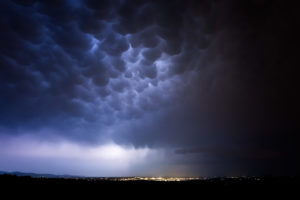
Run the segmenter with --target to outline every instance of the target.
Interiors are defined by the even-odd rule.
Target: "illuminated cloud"
[[[19,136],[21,137],[6,138],[5,142],[1,141],[1,151],[0,155],[2,159],[0,162],[2,169],[10,171],[21,171],[25,169],[29,171],[33,169],[41,173],[44,172],[58,174],[66,173],[67,174],[75,174],[85,176],[132,176],[135,174],[141,174],[146,173],[153,176],[157,171],[148,166],[155,162],[163,162],[164,156],[163,150],[152,149],[147,147],[141,148],[136,148],[132,146],[124,146],[118,145],[112,142],[94,146],[80,145],[76,143],[72,143],[67,141],[51,142],[40,141],[28,136]],[[6,161],[2,162],[4,158]]]

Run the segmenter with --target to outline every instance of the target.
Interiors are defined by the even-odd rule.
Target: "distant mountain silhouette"
[[[48,178],[80,178],[78,177],[82,178],[81,176],[67,175],[62,175],[46,174],[30,173],[21,172],[17,171],[12,172],[0,171],[0,175],[4,175],[5,174],[9,175],[22,176],[29,176],[35,178],[39,178],[43,177]]]

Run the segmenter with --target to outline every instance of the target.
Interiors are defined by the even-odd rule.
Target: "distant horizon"
[[[221,176],[200,176],[196,177],[196,176],[191,177],[187,176],[178,176],[180,177],[172,176],[87,176],[71,174],[62,174],[42,173],[29,172],[19,171],[1,171],[0,169],[0,176],[3,175],[11,175],[22,176],[39,177],[45,175],[46,178],[101,178],[110,178],[114,179],[123,178],[154,178],[154,180],[158,178],[180,178],[185,179],[185,178],[193,180],[197,180],[197,179],[201,180],[219,178],[252,178],[273,177],[299,177],[299,175],[291,176],[293,175],[272,175],[268,174],[264,175],[256,175],[258,176],[253,175],[249,176],[245,175],[239,176],[225,176],[227,175]],[[48,175],[49,177],[46,176]]]

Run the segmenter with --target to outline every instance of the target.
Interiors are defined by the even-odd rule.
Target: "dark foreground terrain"
[[[208,195],[235,195],[256,196],[262,194],[269,196],[283,195],[286,197],[294,197],[299,195],[300,187],[299,188],[300,179],[295,177],[268,177],[232,178],[218,178],[193,180],[179,181],[164,181],[142,180],[124,180],[124,178],[50,178],[9,175],[0,175],[1,193],[13,190],[12,195],[16,191],[24,191],[28,194],[39,192],[43,192],[48,195],[57,192],[62,192],[71,194],[84,193],[88,195],[92,193],[107,194],[114,196],[131,195],[141,198],[141,194],[154,197],[162,192],[169,197],[181,197]]]

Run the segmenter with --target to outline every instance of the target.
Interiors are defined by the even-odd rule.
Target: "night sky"
[[[0,170],[91,176],[224,176],[257,175],[299,175],[299,90],[299,34],[299,10],[293,1],[265,0],[110,0],[0,0]]]

